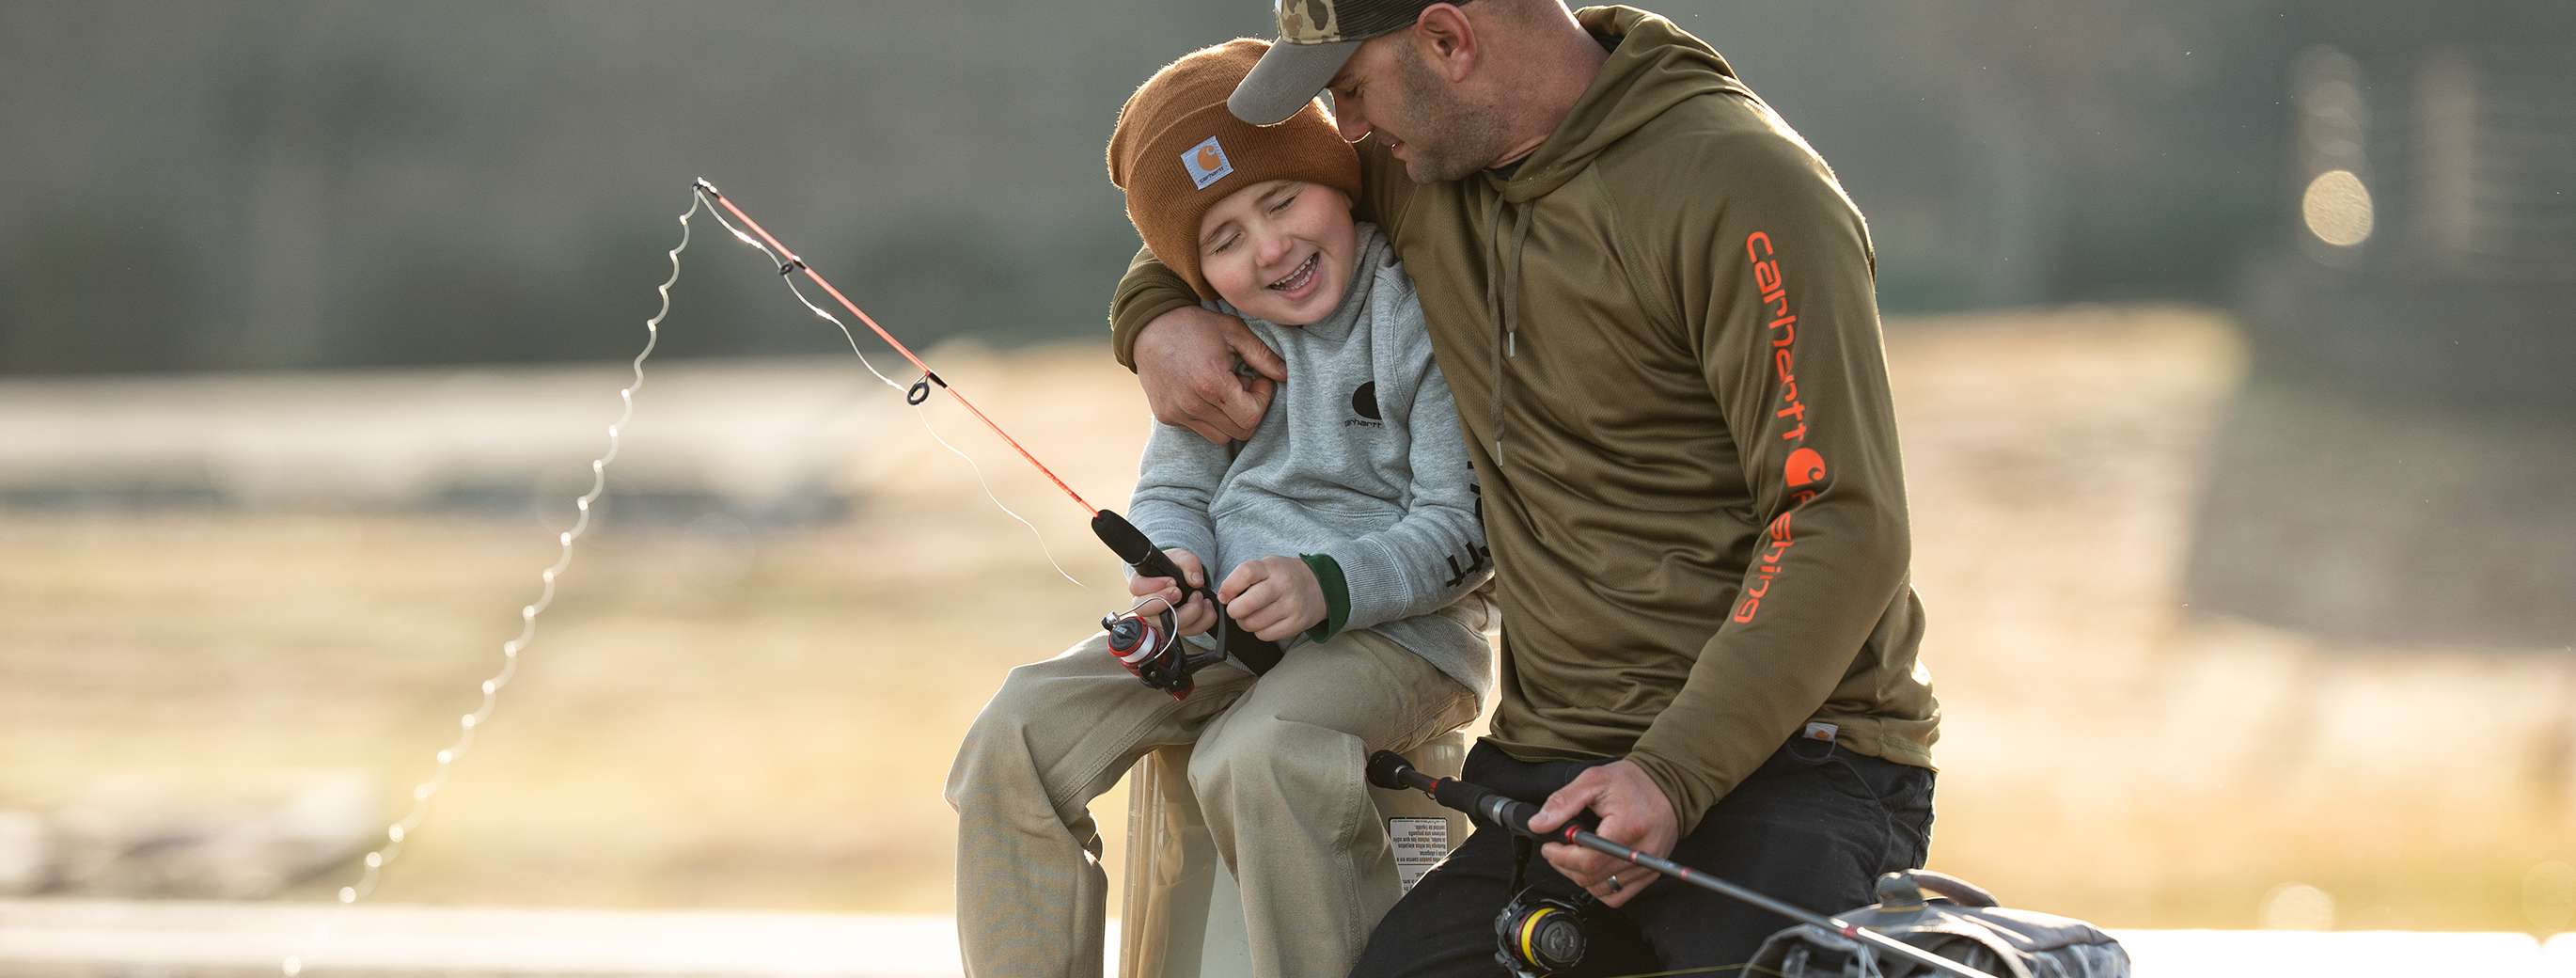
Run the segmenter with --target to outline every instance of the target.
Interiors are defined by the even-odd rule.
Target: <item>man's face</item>
[[[1321,320],[1339,306],[1355,272],[1356,233],[1348,197],[1340,190],[1299,180],[1271,180],[1235,190],[1203,215],[1198,243],[1202,273],[1218,295],[1246,315],[1284,325],[1306,325]]]
[[[1336,120],[1344,139],[1354,142],[1374,136],[1406,169],[1408,178],[1419,184],[1462,178],[1493,164],[1502,150],[1495,121],[1446,82],[1413,44],[1408,32],[1401,31],[1371,40],[1359,48],[1328,86]]]

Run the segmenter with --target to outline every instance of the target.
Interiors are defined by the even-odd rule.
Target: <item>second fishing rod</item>
[[[1996,978],[1991,974],[1936,955],[1866,927],[1801,908],[1691,867],[1609,840],[1571,821],[1554,831],[1540,833],[1529,826],[1540,807],[1466,781],[1423,774],[1402,756],[1390,751],[1376,751],[1368,760],[1368,780],[1380,788],[1421,791],[1445,807],[1469,814],[1479,824],[1536,843],[1561,843],[1590,849],[1860,943],[1872,950],[1961,978]],[[1497,916],[1498,959],[1516,975],[1545,976],[1578,964],[1586,942],[1572,908],[1555,906],[1519,907],[1518,897]]]

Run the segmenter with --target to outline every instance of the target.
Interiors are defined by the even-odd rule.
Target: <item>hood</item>
[[[1489,173],[1485,176],[1508,203],[1518,204],[1546,195],[1572,178],[1604,150],[1676,104],[1690,98],[1714,94],[1749,94],[1725,59],[1710,46],[1658,15],[1627,6],[1600,6],[1580,9],[1575,16],[1585,29],[1611,49],[1610,56],[1576,104],[1550,136],[1505,179]]]
[[[1513,383],[1509,363],[1516,358],[1521,299],[1520,276],[1522,256],[1531,228],[1531,202],[1554,191],[1585,170],[1603,152],[1684,100],[1709,95],[1751,95],[1717,51],[1661,17],[1633,7],[1588,7],[1576,13],[1579,24],[1611,50],[1608,58],[1553,133],[1505,178],[1489,170],[1482,177],[1495,192],[1486,209],[1486,317],[1494,327],[1491,455],[1496,466],[1505,464],[1508,420],[1504,407]]]

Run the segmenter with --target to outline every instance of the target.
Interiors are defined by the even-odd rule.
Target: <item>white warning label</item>
[[[1408,891],[1433,867],[1446,857],[1451,849],[1448,820],[1441,818],[1417,817],[1398,817],[1388,819],[1388,832],[1393,848],[1401,890]]]

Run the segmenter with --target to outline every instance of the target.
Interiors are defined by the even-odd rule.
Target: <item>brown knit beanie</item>
[[[1111,182],[1125,192],[1128,215],[1146,245],[1162,263],[1185,278],[1202,298],[1217,298],[1201,272],[1197,242],[1201,219],[1212,206],[1243,187],[1275,179],[1297,179],[1335,188],[1356,200],[1361,186],[1356,153],[1315,101],[1280,124],[1260,128],[1239,120],[1226,107],[1228,97],[1270,45],[1266,40],[1245,38],[1191,52],[1159,70],[1133,93],[1119,113],[1106,153]]]

